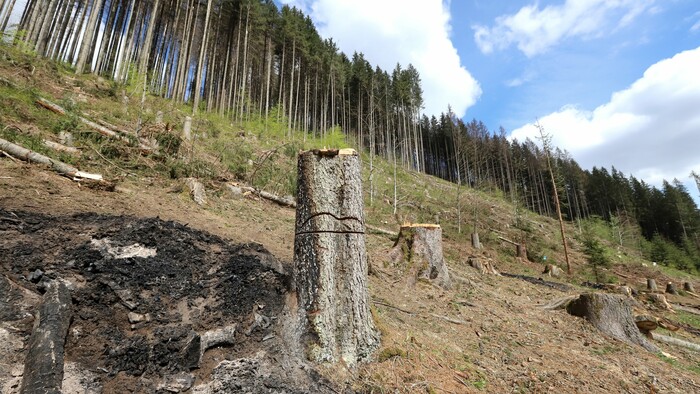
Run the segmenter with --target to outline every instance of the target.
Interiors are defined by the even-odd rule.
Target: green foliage
[[[601,268],[610,268],[611,262],[606,249],[596,237],[591,226],[585,225],[581,237],[581,241],[583,245],[587,260],[593,269],[597,282],[602,282],[605,280],[604,276],[601,272]]]

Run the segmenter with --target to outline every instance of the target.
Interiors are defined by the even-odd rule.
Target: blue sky
[[[480,119],[493,131],[502,125],[513,139],[535,138],[533,123],[538,120],[553,137],[555,145],[567,150],[585,168],[613,166],[659,187],[663,179],[679,178],[699,202],[697,189],[689,178],[690,170],[700,171],[700,0],[451,0],[281,0],[299,7],[312,17],[322,36],[332,38],[345,53],[363,52],[369,61],[390,70],[397,62],[414,64],[422,76],[426,113],[433,114],[446,110],[448,103],[464,120]]]

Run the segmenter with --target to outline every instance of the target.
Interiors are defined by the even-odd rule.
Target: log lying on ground
[[[240,189],[246,191],[253,193],[263,198],[276,203],[282,206],[296,208],[297,204],[293,198],[283,197],[278,196],[268,192],[251,187],[245,186],[241,186]]]
[[[451,287],[450,276],[443,256],[442,239],[442,230],[440,226],[435,224],[409,224],[401,226],[397,240],[389,253],[389,257],[394,264],[403,264],[409,272],[409,284],[413,284],[417,278],[428,280],[447,290]]]
[[[609,336],[627,343],[640,346],[651,352],[659,352],[658,348],[647,340],[640,332],[635,323],[632,313],[632,303],[630,299],[624,296],[601,293],[585,293],[569,303],[566,308],[567,312],[572,315],[585,318],[599,330]]]
[[[657,340],[657,341],[673,345],[678,346],[697,351],[700,351],[700,344],[693,343],[668,336],[656,333],[653,334],[653,339]]]
[[[379,334],[375,327],[370,308],[367,256],[365,241],[365,225],[360,163],[359,155],[352,149],[337,150],[317,150],[300,153],[298,159],[298,186],[294,251],[294,281],[301,320],[300,332],[309,357],[316,362],[343,362],[349,367],[367,359],[379,345]]]
[[[102,175],[83,172],[65,163],[58,161],[15,144],[0,138],[0,151],[3,151],[16,158],[34,163],[47,165],[51,167],[60,174],[77,181],[83,179],[87,179],[99,181],[103,181]]]
[[[24,368],[23,378],[20,393],[24,394],[45,393],[60,394],[62,385],[64,366],[64,346],[67,333],[69,328],[72,310],[71,298],[69,290],[63,281],[52,281],[48,285],[35,320],[34,329],[30,338]]]
[[[51,149],[59,152],[66,153],[73,155],[80,155],[81,151],[74,147],[67,146],[48,140],[42,140],[43,144],[47,147]]]

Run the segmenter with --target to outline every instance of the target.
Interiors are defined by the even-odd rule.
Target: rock
[[[34,283],[38,283],[40,281],[44,274],[44,272],[39,269],[37,269],[29,274],[27,278],[30,282]]]
[[[184,392],[190,389],[194,385],[195,378],[192,374],[186,373],[175,375],[165,376],[162,383],[156,388],[159,390],[163,390],[174,393]]]
[[[232,346],[235,342],[235,334],[237,326],[236,324],[205,332],[201,337],[201,347],[203,352],[210,348],[218,346]]]
[[[183,366],[190,369],[199,368],[202,352],[203,354],[201,336],[194,331],[190,333],[185,346],[182,351],[183,362]]]
[[[129,312],[128,315],[128,319],[130,323],[134,324],[142,322],[150,322],[151,318],[150,314],[140,314],[133,312]]]

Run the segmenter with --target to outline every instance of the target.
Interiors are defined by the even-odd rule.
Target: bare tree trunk
[[[197,113],[200,100],[202,84],[202,74],[204,67],[204,62],[207,46],[207,40],[211,11],[213,0],[208,0],[204,26],[198,63],[197,68],[195,86],[195,92],[193,92],[193,113]]]
[[[76,74],[82,74],[88,61],[89,56],[93,47],[93,41],[99,29],[99,16],[104,0],[94,0],[86,28],[81,45],[76,66]]]
[[[312,360],[319,362],[337,362],[342,361],[351,366],[366,359],[379,346],[379,335],[375,328],[371,314],[367,284],[368,267],[365,245],[365,228],[360,163],[358,154],[353,149],[308,151],[301,153],[298,160],[298,188],[294,253],[294,278],[304,334],[301,340],[307,344],[308,354]]]

